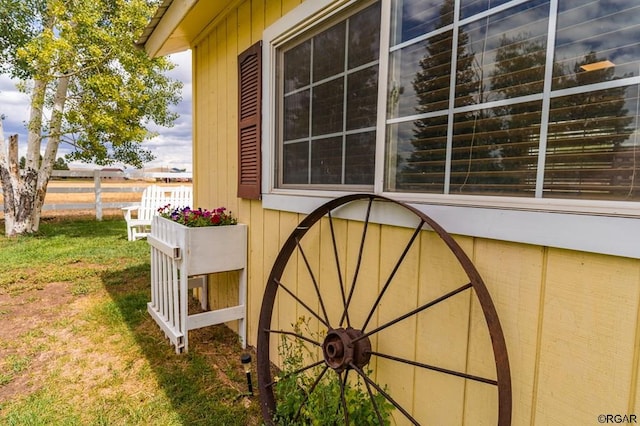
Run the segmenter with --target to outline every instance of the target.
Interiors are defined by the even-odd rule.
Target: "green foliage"
[[[341,383],[346,373],[350,376],[344,388],[344,398],[348,413],[349,424],[360,425],[379,425],[379,420],[367,388],[360,376],[351,370],[339,375],[330,368],[323,374],[324,366],[318,366],[310,370],[310,374],[292,374],[309,364],[310,359],[315,361],[314,352],[309,349],[301,339],[292,340],[283,334],[278,350],[283,363],[283,369],[276,378],[275,392],[277,403],[275,421],[278,425],[309,424],[321,426],[343,424],[345,419],[341,397]],[[390,425],[390,416],[393,406],[383,395],[375,393],[373,398],[384,425]],[[294,331],[298,334],[309,334],[309,320],[302,317],[294,326]],[[316,379],[322,375],[313,391],[309,391]]]
[[[32,122],[30,130],[40,134],[42,141],[60,138],[74,149],[67,160],[79,160],[103,165],[118,162],[139,166],[154,158],[151,152],[141,147],[141,143],[154,135],[146,127],[153,123],[163,126],[171,126],[177,115],[169,110],[169,106],[178,103],[181,84],[164,75],[175,66],[166,58],[149,58],[144,50],[134,47],[134,42],[140,35],[154,13],[158,3],[141,0],[103,0],[70,2],[62,0],[0,0],[0,71],[23,80],[19,87],[31,96],[32,107],[42,106],[52,108],[61,81],[68,79],[68,85],[64,99],[60,132],[57,132],[53,114],[49,119],[43,113],[41,127]],[[40,97],[34,82],[44,83],[44,100]],[[39,150],[31,155],[37,158]]]
[[[64,159],[65,158],[60,157],[58,158],[57,158],[53,166],[53,170],[69,170],[69,168],[67,164]]]
[[[68,164],[66,162],[64,158],[60,157],[58,157],[54,163],[53,166],[53,170],[69,170]],[[26,159],[23,155],[19,160],[19,168],[23,170],[26,166]],[[40,161],[42,161],[42,155],[40,155]]]

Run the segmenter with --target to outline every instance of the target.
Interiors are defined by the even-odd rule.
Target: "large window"
[[[636,175],[639,171],[638,108],[638,77],[640,73],[640,4],[633,0],[557,0],[502,1],[460,0],[460,11],[455,11],[455,1],[392,0],[394,13],[389,61],[385,191],[578,199],[639,200],[640,192]]]
[[[262,206],[269,209],[308,213],[331,198],[353,192],[372,192],[407,202],[456,234],[640,258],[640,188],[640,3],[636,0],[307,0],[265,30],[263,41],[264,86],[262,116]],[[381,213],[375,222],[414,227],[394,215]],[[359,219],[346,210],[341,217]]]
[[[340,2],[349,6],[281,43],[277,49],[275,136],[275,187],[284,189],[345,190],[363,189],[394,193],[486,196],[631,201],[640,201],[639,89],[640,85],[640,4],[635,0],[386,0],[375,2]]]

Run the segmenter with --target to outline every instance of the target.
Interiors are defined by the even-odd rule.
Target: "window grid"
[[[428,40],[432,37],[452,30],[451,72],[449,90],[449,109],[394,117],[386,117],[384,121],[386,124],[384,132],[391,130],[389,126],[447,115],[447,149],[445,165],[443,194],[450,194],[452,155],[454,132],[454,116],[460,112],[480,111],[501,106],[513,106],[535,100],[542,100],[539,140],[537,150],[538,156],[534,198],[542,198],[545,187],[545,171],[550,109],[551,100],[570,94],[587,94],[598,90],[629,86],[640,84],[639,77],[624,77],[593,84],[580,85],[570,88],[552,89],[555,58],[558,6],[558,0],[549,0],[548,18],[546,40],[546,59],[544,73],[543,91],[539,93],[518,97],[457,107],[455,106],[456,76],[458,53],[458,38],[460,28],[469,23],[476,22],[532,0],[515,0],[464,19],[460,21],[460,0],[455,0],[453,23],[389,47],[387,51],[390,55],[402,49]],[[394,192],[396,178],[391,171],[392,163],[386,160],[385,171],[387,177],[382,187],[389,191]],[[637,130],[634,134],[633,163],[635,164],[637,141],[635,141]],[[393,141],[387,141],[387,147],[393,150],[395,145]],[[384,152],[387,160],[392,155],[387,148]],[[384,83],[391,85],[393,80],[387,79]],[[388,114],[386,108],[378,114]],[[485,35],[489,29],[488,24],[485,28]],[[635,173],[631,177],[635,183]],[[637,114],[634,121],[638,122]]]
[[[314,141],[335,137],[340,138],[341,146],[340,160],[335,153],[336,165],[339,161],[339,182],[334,183],[336,189],[346,189],[353,188],[359,185],[344,185],[350,165],[346,155],[348,142],[347,137],[351,134],[365,133],[375,130],[370,127],[353,130],[348,130],[348,109],[350,100],[347,91],[350,75],[375,65],[379,65],[378,102],[378,113],[376,129],[376,152],[374,188],[377,192],[394,191],[419,194],[421,191],[396,189],[395,180],[394,163],[388,159],[393,155],[388,151],[398,150],[398,145],[393,141],[389,140],[390,127],[420,120],[442,117],[442,123],[446,117],[446,151],[444,161],[444,183],[442,191],[430,194],[452,194],[452,172],[452,164],[457,161],[457,179],[461,179],[461,155],[464,156],[464,149],[469,149],[469,172],[473,161],[488,159],[486,152],[481,156],[472,158],[471,154],[478,149],[474,146],[475,134],[475,129],[470,137],[462,136],[456,136],[456,120],[460,120],[461,114],[465,113],[470,117],[483,117],[483,114],[492,114],[496,117],[501,117],[509,123],[510,117],[518,111],[535,101],[541,102],[539,108],[532,112],[539,114],[539,122],[532,122],[533,126],[537,128],[538,134],[532,133],[537,139],[537,146],[527,147],[531,138],[527,139],[527,127],[517,127],[519,124],[509,124],[514,131],[521,130],[520,141],[524,149],[528,149],[528,162],[513,166],[522,168],[512,170],[525,172],[535,170],[535,178],[531,180],[527,178],[522,178],[525,186],[532,182],[533,191],[530,196],[537,198],[543,198],[548,184],[545,180],[546,167],[550,167],[547,161],[548,137],[565,137],[565,143],[572,141],[554,128],[553,134],[550,126],[559,127],[557,120],[568,120],[552,110],[552,100],[570,95],[585,95],[596,91],[605,89],[629,87],[640,84],[640,76],[631,76],[627,75],[595,83],[578,82],[572,87],[555,86],[554,74],[557,63],[555,56],[557,52],[556,36],[560,30],[566,30],[568,24],[564,21],[562,28],[558,28],[558,13],[560,0],[549,0],[543,3],[531,0],[513,0],[466,17],[461,19],[461,12],[462,0],[454,0],[453,14],[448,17],[452,23],[404,41],[391,45],[391,32],[390,23],[384,25],[391,20],[391,8],[392,0],[380,0],[383,6],[381,16],[382,16],[380,44],[381,56],[377,60],[349,70],[349,36],[350,16],[343,20],[346,29],[344,39],[344,63],[341,71],[316,82],[313,81],[314,62],[314,53],[318,48],[315,42],[311,41],[311,60],[309,84],[281,94],[281,100],[297,93],[308,91],[309,95],[308,103],[309,117],[307,137],[290,139],[285,141],[281,139],[280,146],[306,142],[308,146],[307,155],[307,184],[299,184],[311,189],[315,187],[326,189],[327,185],[314,184],[313,169]],[[483,77],[469,84],[472,90],[477,83],[479,88],[469,93],[479,93],[479,95],[467,95],[463,92],[458,93],[456,77],[458,66],[459,53],[463,52],[467,42],[463,38],[459,46],[461,30],[474,23],[483,23],[479,26],[470,27],[468,31],[474,31],[485,38],[484,44],[476,38],[474,46],[467,49],[471,56],[485,54],[486,39],[491,33],[497,44],[497,21],[491,21],[491,17],[495,17],[504,12],[502,20],[508,21],[509,17],[507,12],[511,9],[516,13],[527,13],[537,7],[545,7],[546,18],[536,18],[538,23],[533,37],[539,37],[524,40],[540,47],[539,51],[546,55],[542,66],[536,65],[536,69],[542,74],[534,80],[522,84],[530,86],[518,90],[518,86],[502,86],[508,88],[515,87],[510,93],[505,90],[501,92],[493,86],[490,73],[498,69],[493,62],[498,49],[494,43],[487,63],[483,59],[478,67]],[[400,113],[406,115],[389,116],[387,107],[389,95],[394,95],[388,91],[393,79],[387,78],[395,71],[391,71],[392,54],[408,47],[429,41],[434,36],[446,34],[451,33],[450,66],[447,109],[410,114],[405,110]],[[314,135],[313,121],[314,113],[313,108],[315,91],[321,85],[338,79],[342,79],[341,114],[342,118],[341,131],[318,135]],[[611,142],[604,142],[603,149],[613,150],[611,156],[616,156],[615,145],[608,148],[606,144],[621,143],[616,141],[624,141],[625,135],[635,139],[637,131],[630,136],[624,123],[617,126],[611,125]],[[625,116],[626,112],[604,112],[595,118],[614,120],[618,119],[622,123],[627,119],[633,121],[635,130],[638,126],[637,106],[636,115]],[[637,141],[633,139],[624,143],[620,150],[627,161],[631,160],[635,163]],[[516,40],[526,29],[521,23],[514,24],[508,27],[512,30],[510,37],[515,36],[512,40]],[[506,137],[498,145],[501,150],[503,145],[507,147],[520,142]],[[278,173],[279,181],[277,186],[284,188],[296,186],[283,183],[282,166]],[[491,127],[485,127],[482,134],[478,133],[478,138],[490,138]],[[462,96],[477,99],[474,104],[467,101],[456,103]],[[473,170],[482,180],[485,172],[481,167]],[[573,119],[566,125],[575,128],[579,123],[579,119]],[[494,91],[491,99],[486,98],[482,95],[485,90]],[[611,179],[618,178],[615,171],[608,171],[604,168],[602,173],[610,173]],[[588,38],[599,39],[603,35],[594,31]],[[607,101],[593,101],[598,103],[593,104],[597,109]],[[535,90],[541,90],[537,93],[525,94],[518,96],[518,92],[523,93]],[[402,78],[405,83],[409,80],[410,74],[405,73]],[[497,115],[496,110],[509,111],[505,115]],[[467,117],[459,123],[464,123],[468,128],[469,124]],[[591,127],[591,135],[598,131],[598,127]],[[624,98],[629,104],[633,99],[629,95]],[[584,148],[590,148],[590,141],[584,142]],[[483,149],[487,150],[485,140],[478,139],[479,143],[485,143]],[[562,66],[568,67],[574,63],[569,64],[566,59]],[[324,148],[338,152],[338,147]],[[475,195],[484,195],[480,192],[466,192]],[[633,186],[636,180],[634,173],[631,177]],[[498,196],[522,195],[506,193]],[[510,72],[508,68],[501,68],[502,72]],[[628,183],[628,175],[619,175],[625,179]],[[519,69],[513,68],[516,72],[522,72],[523,68]],[[585,162],[585,171],[591,163]],[[506,160],[500,160],[501,163],[512,158],[505,156]],[[599,57],[605,50],[596,52]],[[561,147],[555,146],[554,152],[558,151]],[[454,158],[454,152],[457,148],[459,152]],[[638,60],[632,57],[630,64]],[[282,149],[279,156],[282,165]],[[334,168],[336,175],[338,170],[337,164]],[[511,151],[514,156],[520,151]],[[577,142],[573,148],[580,148]],[[594,147],[601,142],[593,142]],[[569,46],[575,42],[570,39]],[[608,127],[601,127],[604,132]],[[551,114],[555,114],[552,122]],[[538,34],[545,35],[543,39]],[[577,156],[575,161],[581,161]],[[389,17],[385,22],[384,16]],[[536,12],[536,16],[543,16]],[[626,31],[632,27],[625,27]],[[442,107],[434,103],[433,106]],[[567,73],[566,76],[574,78]],[[334,155],[329,151],[329,156]],[[486,119],[486,123],[492,124]],[[581,59],[579,54],[576,58]],[[537,32],[544,29],[542,33]],[[491,181],[489,177],[487,182]]]
[[[308,146],[307,162],[308,166],[307,175],[307,184],[284,184],[283,167],[279,168],[278,176],[279,186],[284,187],[295,187],[301,185],[308,187],[323,187],[327,184],[314,184],[312,176],[312,159],[314,146],[313,141],[341,137],[341,160],[340,185],[345,185],[346,175],[346,164],[347,136],[377,131],[377,127],[372,126],[348,130],[347,116],[348,112],[348,82],[349,76],[378,65],[380,62],[379,58],[354,67],[349,69],[349,27],[351,21],[350,17],[345,20],[344,55],[344,65],[341,71],[317,81],[314,81],[314,52],[316,48],[316,39],[314,35],[311,39],[310,46],[309,84],[298,87],[282,94],[282,99],[297,94],[309,91],[309,98],[308,102],[309,118],[307,133],[305,137],[286,140],[282,137],[282,146],[306,142]],[[313,98],[315,89],[322,85],[339,79],[343,80],[342,107],[342,128],[341,132],[326,133],[318,135],[313,135]],[[278,156],[280,165],[284,162],[282,149]],[[350,185],[356,188],[363,185]],[[279,84],[284,87],[282,80]],[[283,110],[282,105],[279,110]]]

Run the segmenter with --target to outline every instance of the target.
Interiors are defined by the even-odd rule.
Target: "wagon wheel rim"
[[[372,357],[389,360],[414,367],[485,384],[494,388],[497,395],[497,425],[504,426],[511,425],[512,397],[510,370],[505,339],[493,301],[479,273],[469,258],[453,237],[429,216],[407,204],[382,196],[371,194],[352,194],[334,199],[319,207],[302,220],[289,236],[278,254],[266,284],[259,320],[257,342],[257,369],[260,401],[263,418],[267,424],[274,424],[277,402],[274,392],[277,382],[272,373],[271,344],[274,336],[286,336],[303,341],[322,350],[320,360],[310,363],[291,374],[303,374],[313,368],[319,368],[312,385],[306,392],[311,393],[326,373],[332,370],[339,375],[341,382],[340,390],[345,424],[349,424],[344,393],[348,375],[351,371],[363,380],[370,398],[379,423],[382,424],[382,417],[373,398],[374,391],[382,396],[412,424],[420,424],[406,407],[402,406],[364,371]],[[369,338],[403,321],[466,292],[472,292],[479,303],[489,333],[495,366],[495,378],[472,374],[376,351],[372,346]],[[372,328],[371,320],[407,253],[411,250],[418,235],[425,229],[434,231],[455,257],[470,281],[405,313]],[[417,218],[418,222],[409,241],[379,293],[364,323],[351,326],[349,316],[367,234],[372,206],[377,202],[386,202],[407,210]],[[340,320],[331,324],[312,269],[300,244],[307,232],[324,217],[328,217],[343,306]],[[367,207],[363,220],[364,224],[353,281],[349,283],[343,282],[333,227],[333,213],[337,209],[355,201],[367,201]],[[305,311],[313,315],[327,334],[321,339],[314,339],[290,330],[272,328],[273,311],[278,293],[292,299]],[[317,310],[301,299],[280,280],[294,252],[298,252],[312,279],[318,299]],[[307,403],[304,398],[299,409]]]

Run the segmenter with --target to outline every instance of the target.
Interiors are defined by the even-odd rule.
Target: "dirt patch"
[[[0,360],[2,371],[15,371],[10,382],[0,387],[0,401],[6,401],[16,396],[28,394],[37,390],[40,385],[38,377],[43,375],[52,359],[60,355],[55,351],[45,350],[49,337],[46,333],[53,332],[50,325],[61,318],[68,317],[75,309],[72,303],[73,296],[70,291],[70,284],[63,282],[53,282],[40,289],[26,291],[16,295],[0,294],[0,317],[3,325],[0,329]],[[14,345],[15,339],[28,340],[29,345]],[[62,310],[67,310],[66,315],[61,315]]]
[[[68,306],[73,297],[70,291],[71,284],[63,282],[48,283],[48,284],[40,289],[26,291],[16,295],[0,294],[0,311],[3,325],[0,329],[0,340],[10,341],[19,337],[24,333],[35,329],[56,319],[60,316],[60,310]],[[0,357],[2,357],[2,350],[0,346]]]

